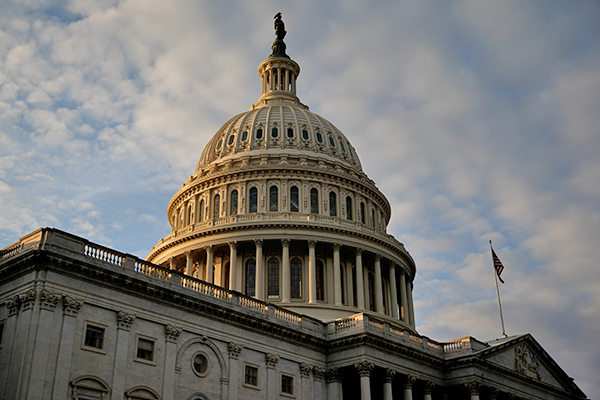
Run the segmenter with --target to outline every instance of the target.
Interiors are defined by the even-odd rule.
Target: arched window
[[[262,128],[258,128],[260,129],[257,129],[256,133],[256,137],[257,139],[261,139],[263,136],[263,132]]]
[[[303,129],[302,132],[302,137],[304,140],[308,140],[309,138],[309,134],[307,130],[305,129]]]
[[[288,128],[287,130],[287,134],[288,138],[293,138],[294,136],[294,132],[293,128]]]
[[[258,203],[258,192],[257,188],[254,187],[249,190],[249,213],[257,213]]]
[[[290,189],[290,211],[293,212],[299,212],[299,194],[298,187],[294,186],[293,185]]]
[[[360,215],[361,223],[363,224],[367,223],[365,221],[365,206],[364,202],[361,202],[360,205]]]
[[[316,264],[316,280],[317,300],[324,300],[324,265],[322,261],[317,259]]]
[[[238,191],[234,189],[231,193],[230,198],[230,215],[237,215],[238,211]]]
[[[302,261],[298,258],[293,258],[290,265],[291,271],[291,298],[298,299],[302,297]]]
[[[319,143],[323,143],[323,139],[321,134],[318,130],[316,133],[317,140]]]
[[[346,215],[348,220],[352,220],[353,218],[352,202],[352,198],[349,196],[347,196],[346,199]]]
[[[235,135],[230,135],[228,139],[228,145],[232,145],[235,139]]]
[[[248,136],[248,131],[246,130],[244,130],[242,134],[241,140],[244,141],[246,141]]]
[[[312,214],[318,214],[319,212],[319,200],[318,191],[316,188],[312,188],[310,192],[310,209]]]
[[[279,270],[280,272],[279,264],[279,260],[273,257],[268,260],[267,267],[268,281],[267,290],[267,294],[269,299],[278,298],[279,296]]]
[[[274,138],[277,138],[278,136],[278,129],[277,127],[273,127],[271,132],[271,136]]]
[[[256,259],[249,259],[246,263],[246,287],[245,294],[248,296],[255,296],[256,268]]]
[[[199,208],[199,220],[201,223],[204,219],[204,200],[201,200]]]
[[[194,222],[194,209],[193,204],[191,201],[188,206],[188,225],[192,225]]]
[[[269,190],[269,211],[273,212],[277,212],[278,210],[278,187],[276,186],[271,186]]]
[[[330,216],[334,217],[337,216],[337,197],[335,192],[331,191],[329,194],[329,204]]]
[[[213,217],[214,219],[218,219],[220,214],[220,195],[216,195],[214,198],[213,213]]]

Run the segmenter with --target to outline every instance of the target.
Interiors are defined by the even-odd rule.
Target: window
[[[318,191],[316,188],[312,188],[310,192],[310,201],[311,213],[314,214],[318,214],[319,212],[319,200]]]
[[[253,386],[258,386],[258,368],[246,364],[245,369],[245,378],[244,380],[245,384]]]
[[[188,216],[188,225],[192,225],[194,222],[194,211],[192,203],[190,202],[187,208]]]
[[[278,210],[278,187],[276,186],[271,186],[269,192],[269,211],[273,212],[277,212]]]
[[[293,377],[288,375],[282,374],[281,377],[281,392],[287,394],[293,395],[294,378]]]
[[[363,224],[367,223],[365,221],[365,206],[364,202],[361,202],[360,205],[360,215],[361,223]]]
[[[153,361],[154,341],[142,338],[138,338],[137,358],[149,361]]]
[[[217,146],[217,150],[220,150],[222,146],[223,141],[221,138],[218,142]]]
[[[346,199],[346,212],[348,221],[353,219],[352,214],[353,214],[352,207],[352,200],[350,196],[347,196]]]
[[[316,264],[316,284],[317,296],[317,300],[324,300],[324,265],[322,261],[317,259]]]
[[[317,140],[319,143],[323,143],[323,139],[321,133],[318,131],[316,132]]]
[[[258,199],[258,192],[257,188],[254,187],[250,189],[249,194],[249,213],[257,213]]]
[[[208,368],[208,361],[206,357],[202,354],[196,354],[192,359],[192,367],[193,369],[198,375],[203,376],[206,372]]]
[[[246,296],[255,296],[256,268],[256,259],[249,259],[246,263]]]
[[[309,134],[307,130],[305,129],[303,129],[302,132],[302,137],[304,140],[308,140],[309,138]]]
[[[337,216],[337,209],[336,202],[337,204],[336,193],[332,191],[329,194],[329,204],[330,216],[334,217]]]
[[[199,208],[199,220],[201,223],[204,219],[204,200],[201,200]]]
[[[278,129],[277,127],[273,127],[271,133],[272,138],[277,138],[278,136]]]
[[[246,130],[244,130],[242,134],[241,140],[243,141],[247,140],[248,136],[248,131]]]
[[[342,150],[344,153],[346,152],[345,147],[342,141],[340,141],[340,146]]]
[[[238,192],[239,191],[235,190],[231,192],[230,199],[230,215],[237,215],[238,211]]]
[[[276,258],[270,258],[267,265],[268,283],[268,298],[272,299],[273,298],[279,298],[279,273],[280,269],[279,266],[279,260]]]
[[[293,212],[299,212],[299,194],[298,187],[294,186],[293,185],[290,189],[290,211]]]
[[[257,139],[261,139],[263,136],[263,131],[260,127],[259,129],[257,129],[256,133],[256,137]]]
[[[100,327],[91,325],[87,325],[86,330],[84,344],[86,346],[101,349],[103,348],[103,344],[104,336],[105,329]]]
[[[216,195],[214,198],[214,202],[213,217],[214,219],[218,219],[220,214],[220,195]]]
[[[288,128],[287,131],[287,137],[289,138],[293,138],[294,136],[294,130],[292,128]]]
[[[329,136],[329,140],[331,147],[334,147],[335,149],[335,142],[332,136]]]
[[[230,135],[228,141],[228,145],[232,145],[234,141],[235,137],[235,135]]]
[[[300,259],[296,258],[291,260],[290,269],[291,267],[291,298],[298,299],[302,297],[302,263]]]

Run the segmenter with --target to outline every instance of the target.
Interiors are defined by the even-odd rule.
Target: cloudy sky
[[[170,231],[166,218],[166,203],[193,170],[205,144],[228,118],[249,108],[261,95],[257,65],[270,54],[273,15],[281,10],[286,24],[288,52],[302,67],[297,90],[302,101],[341,129],[357,149],[365,171],[388,197],[394,212],[388,231],[405,244],[418,264],[415,297],[419,332],[436,340],[449,340],[470,335],[486,341],[501,335],[488,239],[506,267],[501,291],[507,334],[531,333],[591,399],[600,399],[600,267],[600,4],[596,1],[448,1],[246,1],[62,1],[3,1],[0,16],[0,249],[40,226],[55,227],[144,258],[152,246]]]

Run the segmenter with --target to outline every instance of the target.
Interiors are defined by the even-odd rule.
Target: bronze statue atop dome
[[[285,30],[285,25],[281,17],[281,12],[278,12],[275,16],[274,26],[276,38],[272,45],[272,51],[271,57],[284,57],[289,58],[286,53],[286,45],[283,40],[287,32]]]

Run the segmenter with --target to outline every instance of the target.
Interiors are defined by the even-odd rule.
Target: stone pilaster
[[[125,378],[127,367],[127,362],[129,335],[129,331],[132,324],[135,320],[136,316],[122,311],[118,311],[117,316],[117,336],[115,348],[112,383],[112,395],[111,400],[122,400],[125,389]]]
[[[342,246],[338,243],[333,243],[333,264],[334,286],[334,304],[340,306],[338,305],[342,305],[342,287],[340,265],[340,250]]]
[[[230,290],[237,290],[237,249],[238,245],[237,241],[230,241],[228,242],[230,249],[230,254],[229,287]]]
[[[267,390],[267,400],[274,400],[279,398],[280,389],[280,385],[279,381],[280,377],[276,370],[276,366],[280,358],[279,355],[275,355],[271,353],[267,353],[265,356],[266,365],[267,369],[267,380],[266,384]]]
[[[281,239],[282,245],[282,302],[286,303],[290,302],[291,290],[291,271],[290,258],[289,251],[290,239]]]
[[[118,311],[117,318],[117,329],[129,331],[132,324],[135,320],[136,316],[132,314],[129,314],[123,311]]]
[[[264,278],[263,255],[263,239],[254,239],[256,247],[256,270],[255,293],[255,297],[260,300],[265,300],[264,291]]]
[[[168,323],[165,327],[165,353],[163,375],[163,400],[172,400],[176,396],[174,391],[175,383],[175,374],[177,350],[177,340],[183,330],[181,327],[176,327]]]
[[[356,285],[357,291],[356,295],[357,299],[357,307],[362,310],[366,309],[365,308],[365,304],[364,279],[364,272],[362,264],[362,257],[363,249],[359,248],[356,248]]]
[[[240,354],[243,349],[243,345],[237,344],[233,342],[228,343],[229,367],[229,400],[238,400],[238,390],[240,385],[239,380],[240,373],[239,368],[239,363],[238,359]]]
[[[302,400],[309,400],[309,396],[312,391],[310,389],[310,378],[313,367],[303,362],[300,364],[301,386],[301,391],[300,395]]]
[[[326,370],[325,376],[327,383],[327,400],[342,400],[342,380],[338,368],[334,367]]]
[[[204,248],[207,254],[206,266],[205,269],[206,277],[206,281],[212,284],[214,280],[214,265],[213,260],[214,256],[213,251],[213,245],[209,245]]]

